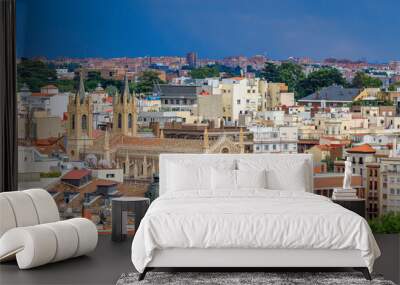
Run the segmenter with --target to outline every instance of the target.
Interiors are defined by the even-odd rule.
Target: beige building
[[[298,131],[297,127],[283,127],[285,126],[277,127],[253,126],[248,128],[253,134],[253,143],[254,141],[253,150],[254,153],[297,153]]]
[[[282,106],[294,106],[295,104],[294,93],[292,92],[281,92],[280,94],[280,98],[279,105]]]
[[[381,205],[382,213],[395,212],[400,212],[400,158],[396,157],[391,158],[382,158],[381,161],[380,175],[381,197]]]
[[[86,149],[93,144],[94,137],[93,134],[93,105],[91,96],[87,96],[85,91],[82,72],[81,71],[79,90],[75,96],[70,96],[67,111],[68,109],[67,136],[68,141],[67,144],[67,155],[73,160],[80,160],[80,153],[85,153]]]
[[[223,115],[223,96],[219,94],[215,94],[217,95],[198,95],[198,107],[197,109],[198,117],[202,119],[207,120],[214,121],[218,126],[219,124],[219,120],[222,119]]]
[[[125,75],[125,80],[124,89],[123,93],[114,95],[113,102],[113,133],[118,134],[122,134],[126,136],[135,136],[137,132],[137,120],[136,99],[134,95],[130,93],[129,88],[129,84],[127,75]]]
[[[261,109],[262,103],[262,99],[260,95],[259,89],[259,85],[260,79],[257,78],[251,79],[240,77],[235,77],[231,78],[222,79],[219,86],[221,90],[223,106],[223,119],[227,125],[233,125],[238,124],[239,119],[239,115],[253,113],[255,114],[257,111]]]
[[[316,145],[305,151],[305,153],[312,154],[313,158],[314,165],[319,165],[322,161],[329,160],[329,159],[333,161],[337,159],[338,158],[342,158],[343,154],[343,145],[318,144],[320,145]]]
[[[118,182],[123,183],[124,176],[124,172],[122,168],[93,168],[95,169],[91,169],[93,177],[101,179],[105,179],[114,181]]]
[[[65,127],[64,123],[59,116],[51,116],[48,112],[44,111],[37,111],[33,113],[31,118],[27,116],[22,116],[18,118],[18,139],[24,141],[26,140],[31,141],[44,139],[51,138],[57,138],[62,137],[65,133]]]
[[[288,91],[288,87],[283,83],[274,83],[268,82],[268,86],[267,103],[266,102],[268,111],[269,110],[274,109],[280,106],[284,105],[288,106],[292,106],[295,104],[289,104],[291,100],[290,98],[292,94],[294,99],[294,94],[286,92]],[[282,93],[288,95],[284,95],[282,99],[281,95]]]
[[[362,145],[358,145],[346,150],[346,154],[351,158],[352,164],[352,170],[353,174],[357,174],[361,176],[363,180],[362,184],[364,187],[367,183],[367,170],[366,165],[370,163],[376,162],[376,160],[375,156],[376,150],[373,148],[368,144],[364,144]]]

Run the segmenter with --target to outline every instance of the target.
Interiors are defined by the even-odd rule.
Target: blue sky
[[[370,61],[387,61],[393,59],[400,59],[399,15],[400,1],[395,0],[221,0],[17,0],[17,56],[35,56],[42,55],[52,58],[60,56],[77,57],[112,57],[135,56],[183,55],[189,51],[197,51],[200,57],[218,58],[231,55],[246,55],[263,54],[274,59],[282,59],[291,56],[307,56],[318,59],[329,57],[359,59],[364,58]]]

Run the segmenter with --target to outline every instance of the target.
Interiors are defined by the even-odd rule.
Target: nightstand
[[[354,212],[365,218],[366,214],[366,203],[365,199],[361,199],[357,198],[358,199],[352,199],[344,200],[346,199],[334,200],[332,199],[333,202],[338,204],[345,208]]]
[[[134,216],[135,224],[135,232],[136,232],[142,219],[144,216],[150,204],[150,199],[141,197],[121,197],[112,199],[112,241],[124,241],[127,237],[127,232],[128,212],[133,212]]]

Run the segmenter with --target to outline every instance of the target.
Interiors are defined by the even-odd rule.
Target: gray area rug
[[[138,273],[134,273],[122,274],[117,283],[117,285],[155,284],[159,285],[168,284],[176,285],[193,284],[233,285],[252,284],[277,284],[281,285],[304,284],[351,285],[365,284],[382,285],[395,285],[395,283],[383,279],[382,277],[373,275],[373,281],[366,280],[361,273],[355,272],[320,272],[316,273],[308,272],[254,272],[148,272],[144,280],[138,282]]]

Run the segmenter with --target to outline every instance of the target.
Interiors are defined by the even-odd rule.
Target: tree
[[[202,79],[212,77],[219,77],[219,71],[217,67],[215,66],[203,66],[205,67],[196,68],[191,70],[189,74],[192,78],[197,79]]]
[[[300,65],[294,63],[288,62],[283,63],[279,66],[269,62],[267,62],[263,70],[261,71],[260,76],[270,82],[283,82],[288,86],[288,90],[292,92],[296,92],[296,87],[299,81],[303,80],[305,76]]]
[[[109,85],[105,88],[105,92],[110,96],[114,96],[117,92],[118,91],[117,87],[116,87],[113,85]]]
[[[334,84],[339,85],[346,86],[346,81],[340,72],[340,71],[335,68],[323,68],[316,71],[312,72],[305,78],[299,82],[296,87],[297,95],[297,99],[299,99],[313,93],[321,88],[330,86]]]
[[[27,84],[30,89],[35,92],[40,91],[40,88],[50,83],[54,83],[56,81],[57,77],[55,69],[50,68],[47,64],[41,61],[37,61],[26,59],[22,59],[20,63],[18,64],[17,69],[17,77],[18,87],[20,87],[24,84]]]
[[[280,81],[286,83],[287,87],[288,85],[288,90],[292,92],[295,92],[297,84],[302,80],[306,77],[305,76],[300,65],[294,63],[288,62],[284,63],[282,63],[278,68],[279,77]]]
[[[75,90],[75,85],[74,80],[58,80],[57,79],[56,84],[60,92],[74,92]]]
[[[353,87],[356,88],[380,88],[382,85],[382,81],[377,78],[372,77],[363,72],[359,71],[358,71],[353,79],[352,84]]]
[[[280,78],[277,66],[275,64],[268,62],[266,62],[264,67],[260,74],[260,77],[268,81],[269,82],[279,82],[280,80]]]
[[[153,90],[154,84],[162,84],[165,82],[158,77],[158,72],[149,70],[148,71],[144,71],[142,75],[138,78],[138,82],[136,86],[136,92],[140,94],[148,94],[152,92]]]
[[[400,82],[396,82],[392,84],[388,87],[388,91],[396,91],[399,87],[400,89]]]

